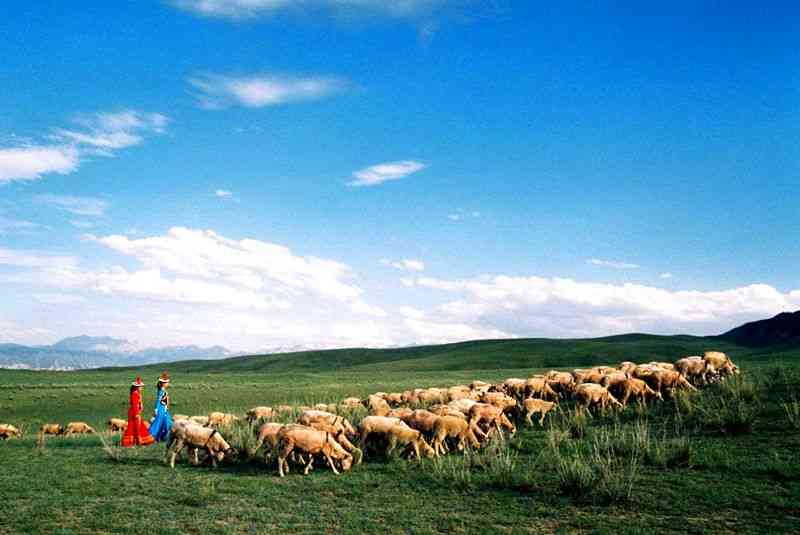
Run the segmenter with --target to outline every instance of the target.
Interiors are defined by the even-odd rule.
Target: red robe
[[[130,447],[138,445],[151,445],[156,441],[150,434],[142,418],[142,409],[143,411],[140,389],[134,389],[130,395],[130,407],[128,413],[128,425],[121,443],[122,447]]]

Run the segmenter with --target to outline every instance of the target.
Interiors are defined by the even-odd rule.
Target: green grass
[[[796,350],[749,350],[705,338],[631,335],[594,340],[560,341],[544,340],[492,341],[398,350],[347,350],[185,363],[125,370],[116,369],[75,372],[0,371],[0,421],[25,427],[26,437],[0,443],[0,533],[144,533],[389,532],[434,533],[595,531],[609,533],[653,531],[800,532],[800,441],[796,405],[800,390],[800,353]],[[744,370],[743,379],[712,386],[697,394],[666,401],[648,409],[581,417],[567,403],[548,417],[545,427],[522,427],[516,436],[484,449],[418,463],[397,458],[371,458],[338,477],[319,463],[307,478],[295,469],[283,480],[257,454],[214,469],[189,466],[184,456],[172,471],[163,464],[164,446],[132,450],[118,448],[113,435],[38,439],[34,431],[43,423],[83,420],[101,429],[107,417],[125,415],[129,380],[140,373],[148,384],[144,401],[152,404],[154,392],[149,384],[163,368],[170,370],[174,413],[203,414],[215,409],[239,413],[254,405],[305,404],[425,386],[448,386],[476,380],[497,381],[550,368],[567,368],[628,360],[668,360],[714,348],[725,349]],[[253,444],[248,426],[238,425],[226,432],[234,445],[245,450]]]

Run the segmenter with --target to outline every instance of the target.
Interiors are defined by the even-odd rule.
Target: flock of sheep
[[[738,373],[738,368],[725,353],[710,351],[701,356],[684,357],[674,363],[654,362],[643,364],[624,362],[615,367],[601,366],[569,372],[553,371],[524,379],[512,377],[497,385],[475,380],[468,385],[410,390],[400,393],[377,392],[364,399],[349,397],[336,404],[319,404],[313,407],[256,407],[246,412],[246,419],[253,427],[258,424],[255,447],[245,453],[253,455],[262,448],[265,460],[277,459],[278,473],[282,478],[289,469],[289,461],[302,465],[307,475],[316,459],[323,459],[334,472],[347,471],[362,460],[363,452],[377,448],[389,453],[400,447],[419,460],[423,457],[437,457],[452,450],[463,451],[466,447],[479,448],[494,435],[515,434],[517,419],[533,424],[532,416],[537,413],[539,426],[560,400],[574,399],[578,411],[626,407],[631,398],[641,404],[675,394],[676,389],[690,390]],[[220,412],[213,412],[206,416],[175,415],[171,439],[167,447],[166,460],[173,468],[177,454],[186,449],[193,464],[199,464],[198,451],[205,451],[211,464],[238,457],[242,453],[231,447],[220,431],[227,432],[240,417]],[[72,422],[63,428],[57,424],[44,424],[41,434],[60,434],[95,433],[94,429],[82,422]],[[355,427],[342,415],[364,407],[370,413]],[[0,438],[22,435],[18,429],[8,424],[0,424]],[[296,423],[285,424],[271,421],[282,414],[291,414],[300,410]],[[109,430],[122,431],[128,422],[113,418],[108,421]]]

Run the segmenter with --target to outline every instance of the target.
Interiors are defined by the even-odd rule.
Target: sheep
[[[517,398],[523,398],[527,387],[525,379],[515,378],[507,378],[503,384],[504,392],[510,396]]]
[[[618,370],[629,374],[633,372],[637,365],[636,363],[629,361],[625,361],[621,363],[617,366]]]
[[[395,449],[397,445],[408,445],[414,452],[418,460],[421,460],[421,453],[425,453],[426,456],[433,456],[435,452],[422,436],[421,432],[410,427],[400,419],[380,416],[368,416],[363,419],[359,426],[361,440],[362,446],[366,447],[368,438],[372,435],[379,435],[388,441],[387,454],[389,454]]]
[[[620,390],[622,391],[621,400],[623,406],[627,406],[627,402],[631,395],[635,396],[637,400],[640,404],[644,404],[648,398],[655,398],[663,401],[663,398],[661,392],[651,389],[646,382],[640,379],[632,378],[628,378],[620,385]]]
[[[605,374],[602,370],[597,368],[593,368],[589,370],[581,369],[577,369],[573,371],[573,375],[576,385],[579,385],[585,383],[590,383],[599,384]]]
[[[504,414],[502,408],[494,405],[483,403],[477,403],[470,408],[468,415],[469,417],[469,423],[472,428],[476,427],[482,422],[486,422],[491,429],[493,425],[499,432],[501,426],[509,430],[512,435],[516,432],[515,426]]]
[[[107,424],[109,431],[114,432],[125,431],[127,428],[128,422],[125,420],[117,418],[110,418],[107,422]]]
[[[22,432],[18,428],[11,424],[0,424],[0,438],[7,439],[16,437],[18,438],[22,437]]]
[[[739,373],[739,369],[730,359],[725,353],[714,351],[706,351],[703,356],[703,360],[706,362],[709,372],[710,373],[714,373],[718,376],[727,375],[734,375]]]
[[[469,398],[470,394],[470,390],[469,386],[465,385],[459,385],[448,388],[447,393],[448,397],[451,401],[461,399]]]
[[[386,416],[391,410],[390,405],[381,397],[377,395],[370,395],[361,403],[370,411],[370,415],[379,416]]]
[[[358,427],[361,444],[365,445],[367,440],[372,433],[381,434],[387,433],[390,428],[396,425],[406,425],[400,418],[384,416],[368,416],[363,418]]]
[[[203,426],[207,426],[209,421],[209,420],[208,416],[192,416],[188,418],[188,420],[199,425]]]
[[[177,414],[173,415],[173,421],[188,420],[189,420],[190,417],[188,415],[180,414]]]
[[[314,455],[322,454],[335,474],[339,474],[333,461],[335,459],[341,461],[342,471],[347,471],[352,467],[353,458],[335,439],[330,433],[307,427],[297,425],[288,426],[280,431],[278,447],[279,451],[278,470],[280,477],[285,477],[284,466],[288,472],[288,458],[291,453],[296,450],[310,455],[303,473],[307,475],[312,466]]]
[[[201,426],[188,420],[173,423],[171,440],[167,446],[165,461],[169,461],[170,468],[174,468],[176,455],[185,447],[189,449],[190,457],[194,459],[193,464],[198,464],[197,452],[201,449],[206,451],[213,467],[216,468],[218,462],[235,457],[236,453],[225,440],[217,429]]]
[[[457,411],[467,414],[473,405],[479,402],[471,399],[457,399],[459,400],[454,400],[449,403],[448,402],[448,406]]]
[[[447,391],[439,388],[428,388],[430,389],[423,390],[417,393],[417,403],[429,405],[439,403],[446,403],[449,401]]]
[[[547,380],[543,377],[534,376],[526,379],[523,399],[527,397],[537,397],[543,399],[556,399],[558,395],[549,384]]]
[[[675,390],[680,387],[694,392],[698,390],[684,377],[676,371],[663,370],[659,369],[650,374],[641,377],[653,390],[660,392],[665,388],[669,390],[670,394],[674,394]]]
[[[232,425],[236,421],[241,419],[232,414],[219,412],[218,410],[213,412],[209,413],[207,422],[205,426],[211,427],[215,427],[224,426],[226,427]]]
[[[361,398],[351,397],[347,397],[341,401],[340,405],[344,408],[350,408],[348,409],[358,408],[362,406]]]
[[[537,412],[541,414],[539,421],[539,425],[542,426],[545,418],[549,411],[556,407],[556,403],[552,401],[546,401],[541,399],[531,398],[527,398],[523,401],[523,405],[525,412],[525,418],[528,424],[529,425],[533,425],[532,419],[532,415]]]
[[[249,453],[253,455],[265,444],[264,457],[265,462],[268,462],[268,458],[275,453],[278,441],[278,433],[286,426],[284,424],[273,422],[268,422],[260,426],[258,430],[256,444]]]
[[[446,415],[440,417],[434,422],[433,439],[432,443],[434,452],[436,456],[446,453],[447,449],[446,444],[446,438],[452,438],[457,439],[457,449],[462,452],[468,439],[474,448],[480,448],[480,443],[473,430],[473,428],[466,420],[456,416]]]
[[[453,416],[461,418],[466,420],[466,415],[462,412],[455,409],[448,405],[437,405],[431,406],[428,410],[438,416]]]
[[[435,421],[440,417],[435,414],[425,409],[416,409],[409,415],[401,420],[411,428],[418,430],[427,436],[432,435]]]
[[[685,378],[698,384],[703,384],[707,382],[708,364],[699,356],[688,356],[680,359],[675,362],[675,369]]]
[[[408,416],[413,413],[413,409],[406,407],[396,408],[391,410],[386,416],[389,417],[399,418],[401,419]]]
[[[60,435],[64,432],[64,428],[59,424],[45,424],[41,426],[40,431],[41,435]]]
[[[604,376],[600,383],[602,387],[603,386],[610,390],[616,389],[616,386],[622,383],[627,380],[630,376],[627,372],[623,372],[615,371]]]
[[[483,381],[477,380],[471,382],[469,386],[471,390],[486,391],[492,386],[491,384]]]
[[[572,374],[568,372],[561,372],[552,370],[545,375],[546,384],[561,397],[566,397],[572,394],[575,384],[575,380]]]
[[[356,431],[348,420],[343,417],[325,411],[309,410],[302,413],[296,423],[331,433],[342,446],[350,453],[354,453],[358,449],[349,441],[348,436],[353,438],[357,435]],[[361,463],[361,458],[359,454],[357,465]]]
[[[623,408],[622,404],[604,387],[598,384],[587,383],[579,385],[576,390],[576,397],[577,405],[580,410],[587,409],[591,406],[600,405],[602,411],[605,411],[609,404],[619,408]]]
[[[264,406],[259,406],[249,409],[246,413],[246,420],[251,423],[253,423],[261,419],[272,419],[275,411],[272,407]]]
[[[63,434],[65,437],[70,436],[74,434],[93,434],[97,432],[90,426],[84,422],[69,422],[67,425]]]

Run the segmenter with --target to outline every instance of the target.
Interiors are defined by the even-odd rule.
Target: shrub
[[[645,455],[645,461],[650,464],[664,468],[681,468],[691,466],[693,454],[693,448],[692,444],[687,437],[679,437],[670,439],[664,438],[660,440],[653,440]]]
[[[697,399],[694,417],[700,426],[708,429],[731,435],[751,433],[760,410],[760,406],[755,385],[751,380],[737,376],[713,385],[704,391]]]
[[[800,402],[794,394],[791,399],[781,404],[786,414],[789,424],[796,430],[800,430]]]

